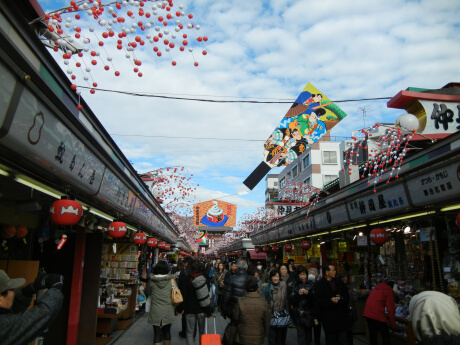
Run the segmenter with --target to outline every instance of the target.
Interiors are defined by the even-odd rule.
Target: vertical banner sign
[[[264,159],[259,165],[248,177],[243,183],[251,190],[257,185],[272,168],[290,164],[307,149],[310,147],[339,122],[346,117],[346,113],[344,112],[311,84],[309,82],[292,105],[281,121],[278,126],[264,144]]]
[[[196,234],[196,242],[199,246],[200,247],[208,247],[208,243],[207,232],[205,231],[197,231]]]

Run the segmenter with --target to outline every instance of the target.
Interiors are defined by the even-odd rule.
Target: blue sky
[[[196,68],[191,53],[172,50],[171,55],[178,63],[174,68],[167,54],[158,59],[150,43],[137,47],[134,53],[142,62],[142,79],[132,72],[133,67],[120,51],[108,41],[100,56],[112,56],[114,67],[122,72],[119,78],[97,66],[90,73],[101,88],[152,94],[225,100],[256,100],[293,101],[309,81],[332,100],[392,97],[407,87],[439,88],[450,82],[460,81],[460,2],[450,0],[426,1],[389,0],[385,1],[352,0],[294,1],[286,0],[254,1],[188,0],[174,3],[175,7],[183,3],[185,13],[193,13],[193,23],[201,26],[200,30],[187,30],[195,59],[200,63]],[[289,108],[289,104],[222,103],[200,102],[131,96],[101,92],[92,95],[82,88],[82,96],[139,173],[167,166],[184,166],[197,180],[196,201],[203,201],[237,193],[243,181],[262,160],[264,142]],[[392,122],[404,111],[387,108],[384,101],[338,103],[349,116],[331,131],[333,136],[350,137],[352,130],[359,129],[379,121]],[[263,204],[265,183],[261,183],[248,194],[225,197],[225,201],[237,204],[240,218]],[[69,5],[64,1],[38,0],[45,12]],[[98,35],[105,28],[92,21],[80,24],[84,33],[93,27]],[[194,40],[199,35],[210,37],[208,41],[200,43]],[[77,85],[87,84],[77,74]],[[54,57],[66,71],[59,54]],[[126,25],[139,21],[137,17],[126,21]],[[127,5],[138,11],[133,0]],[[138,30],[136,34],[144,38],[145,32]],[[209,53],[205,56],[200,52],[204,49]],[[184,25],[191,21],[183,18]],[[367,115],[363,119],[363,107]]]

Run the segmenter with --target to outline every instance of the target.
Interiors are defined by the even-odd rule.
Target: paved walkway
[[[116,331],[111,334],[112,339],[107,345],[153,345],[153,327],[147,323],[148,315],[144,313],[143,315],[139,316],[131,326],[126,331]],[[180,344],[182,345],[186,345],[186,341],[184,338],[180,338],[178,334],[181,329],[181,316],[177,316],[171,328],[172,340],[172,345]],[[222,335],[229,321],[222,318],[220,314],[216,312],[214,315],[216,316],[216,323],[217,333]],[[297,345],[296,330],[295,328],[288,328],[287,339],[286,345]],[[354,345],[367,345],[368,343],[364,336],[358,335],[354,335]],[[213,320],[208,318],[208,331],[213,329]],[[325,344],[324,339],[324,333],[322,333],[322,344]],[[195,344],[199,345],[198,335]],[[268,344],[267,338],[264,344]]]

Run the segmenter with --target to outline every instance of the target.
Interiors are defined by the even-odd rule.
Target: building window
[[[311,177],[306,178],[303,182],[303,183],[307,185],[311,185]]]
[[[274,184],[275,187],[279,186],[278,185],[278,181],[275,181]]]
[[[298,165],[294,166],[292,170],[292,175],[294,179],[298,174],[298,166],[296,166]]]
[[[325,185],[326,184],[335,180],[336,178],[337,180],[337,176],[335,175],[323,175],[323,180]]]
[[[310,161],[310,155],[308,152],[308,155],[307,153],[303,159],[303,169],[306,169],[309,165],[310,167],[311,162]]]
[[[286,186],[286,180],[284,176],[280,181],[280,187],[283,188]]]
[[[323,151],[323,164],[337,164],[337,152],[335,151]]]

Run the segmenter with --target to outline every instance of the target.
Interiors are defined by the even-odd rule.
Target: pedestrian
[[[347,309],[349,301],[348,290],[344,283],[340,280],[336,278],[336,271],[335,266],[327,263],[322,266],[323,278],[317,281],[314,286],[316,306],[316,310],[322,324],[325,335],[326,345],[347,345],[348,343],[346,334],[348,326],[347,317]]]
[[[291,276],[291,274],[289,271],[289,267],[287,263],[282,263],[281,262],[279,272],[280,270],[280,280],[286,282],[286,284],[289,284],[291,281],[296,279],[296,276]]]
[[[225,275],[224,281],[227,281],[231,276],[235,275],[238,269],[236,262],[231,262],[229,265],[229,269],[227,271]]]
[[[11,279],[4,270],[0,270],[0,341],[2,345],[26,345],[45,332],[60,311],[63,300],[62,287],[63,285],[61,276],[57,274],[40,274],[33,283],[29,284],[21,289],[17,289],[24,285],[26,281],[24,278],[19,278]],[[46,293],[37,300],[34,307],[28,309],[31,303],[34,294],[43,289],[48,289]]]
[[[195,260],[190,256],[185,258],[183,262],[184,266],[184,268],[179,275],[179,277],[177,281],[178,286],[181,291],[184,289],[187,283],[187,277],[190,273],[191,263]],[[179,331],[179,337],[184,338],[186,338],[186,319],[185,314],[182,314],[181,319],[181,331]]]
[[[263,266],[261,262],[257,262],[256,267],[256,268],[258,272],[258,277],[259,281],[263,283],[266,282],[265,276],[266,278],[267,273],[263,268]]]
[[[248,294],[240,299],[234,309],[233,314],[233,319],[237,322],[238,326],[237,335],[235,340],[237,344],[252,345],[264,345],[264,339],[269,333],[270,312],[267,302],[262,298],[258,292],[258,285],[257,280],[251,277],[246,282],[245,288]]]
[[[226,269],[225,271],[224,265],[221,261],[217,264],[217,268],[214,272],[213,280],[215,285],[216,291],[216,295],[215,304],[218,308],[219,313],[221,309],[222,295],[222,291],[224,284],[224,278],[227,271]]]
[[[289,303],[286,282],[280,280],[280,274],[278,270],[274,269],[269,273],[269,281],[262,286],[265,298],[269,305],[271,318],[269,334],[269,345],[285,345],[286,343],[287,330],[290,322],[285,323],[277,322],[274,326],[274,320],[278,319],[290,320],[289,309]]]
[[[179,280],[180,273],[181,273],[183,269],[184,271],[184,265],[183,261],[179,260],[181,261],[178,261],[176,269],[176,272],[174,273],[176,282],[180,281]]]
[[[246,295],[245,285],[248,278],[247,271],[247,262],[243,259],[239,259],[236,263],[237,270],[234,275],[233,275],[227,279],[224,284],[222,296],[223,299],[222,304],[222,316],[225,318],[229,317],[231,320],[233,316],[233,311],[234,307],[240,298]]]
[[[172,279],[174,279],[174,275],[170,273],[169,265],[164,261],[159,261],[152,270],[152,274],[147,285],[147,297],[151,295],[151,302],[148,323],[153,326],[154,336],[154,345],[160,345],[163,341],[163,345],[171,345],[171,324],[173,323],[175,315],[174,311],[174,307],[171,302]]]
[[[265,278],[263,282],[266,283],[267,283],[269,279],[269,275],[271,270],[275,269],[275,263],[274,261],[270,261],[268,264],[268,266],[265,272]]]
[[[319,317],[317,317],[314,322],[313,331],[314,342],[316,345],[320,345],[321,343],[321,336],[322,326]],[[319,280],[318,269],[315,267],[310,267],[308,271],[308,278],[306,278],[314,283]]]
[[[217,304],[217,300],[216,285],[214,281],[214,274],[217,268],[216,265],[216,260],[212,261],[212,266],[208,273],[206,278],[209,282],[211,294],[213,301],[215,307]]]
[[[191,265],[190,272],[186,277],[186,282],[181,283],[181,293],[183,297],[183,301],[177,308],[178,313],[185,315],[187,325],[186,328],[186,337],[187,345],[191,345],[194,344],[195,332],[195,326],[198,326],[199,339],[205,331],[205,327],[206,317],[211,317],[212,313],[209,296],[209,291],[205,277],[203,273],[204,268],[198,260],[194,260]]]
[[[389,282],[382,282],[374,287],[376,288],[371,290],[364,307],[363,315],[366,319],[369,331],[370,339],[370,345],[377,345],[378,332],[381,336],[383,345],[390,345],[390,336],[387,322],[389,319],[390,327],[394,329],[396,327],[395,314],[395,308],[393,285],[395,284],[391,281]]]
[[[314,322],[316,318],[315,309],[314,289],[313,288],[315,281],[308,279],[306,267],[301,265],[296,268],[297,278],[289,284],[288,290],[289,292],[289,302],[292,308],[291,313],[294,324],[297,330],[297,339],[298,345],[310,345],[312,342],[312,337]]]
[[[345,271],[340,272],[339,277],[347,287],[349,295],[348,315],[349,315],[348,321],[349,321],[347,332],[347,338],[349,345],[353,345],[353,327],[356,320],[356,303],[358,299],[358,294],[353,283],[351,282],[350,275],[348,271],[344,270]]]
[[[422,345],[460,345],[460,316],[458,307],[455,299],[442,293],[434,291],[425,291],[412,297],[409,306],[409,313],[417,344]]]

